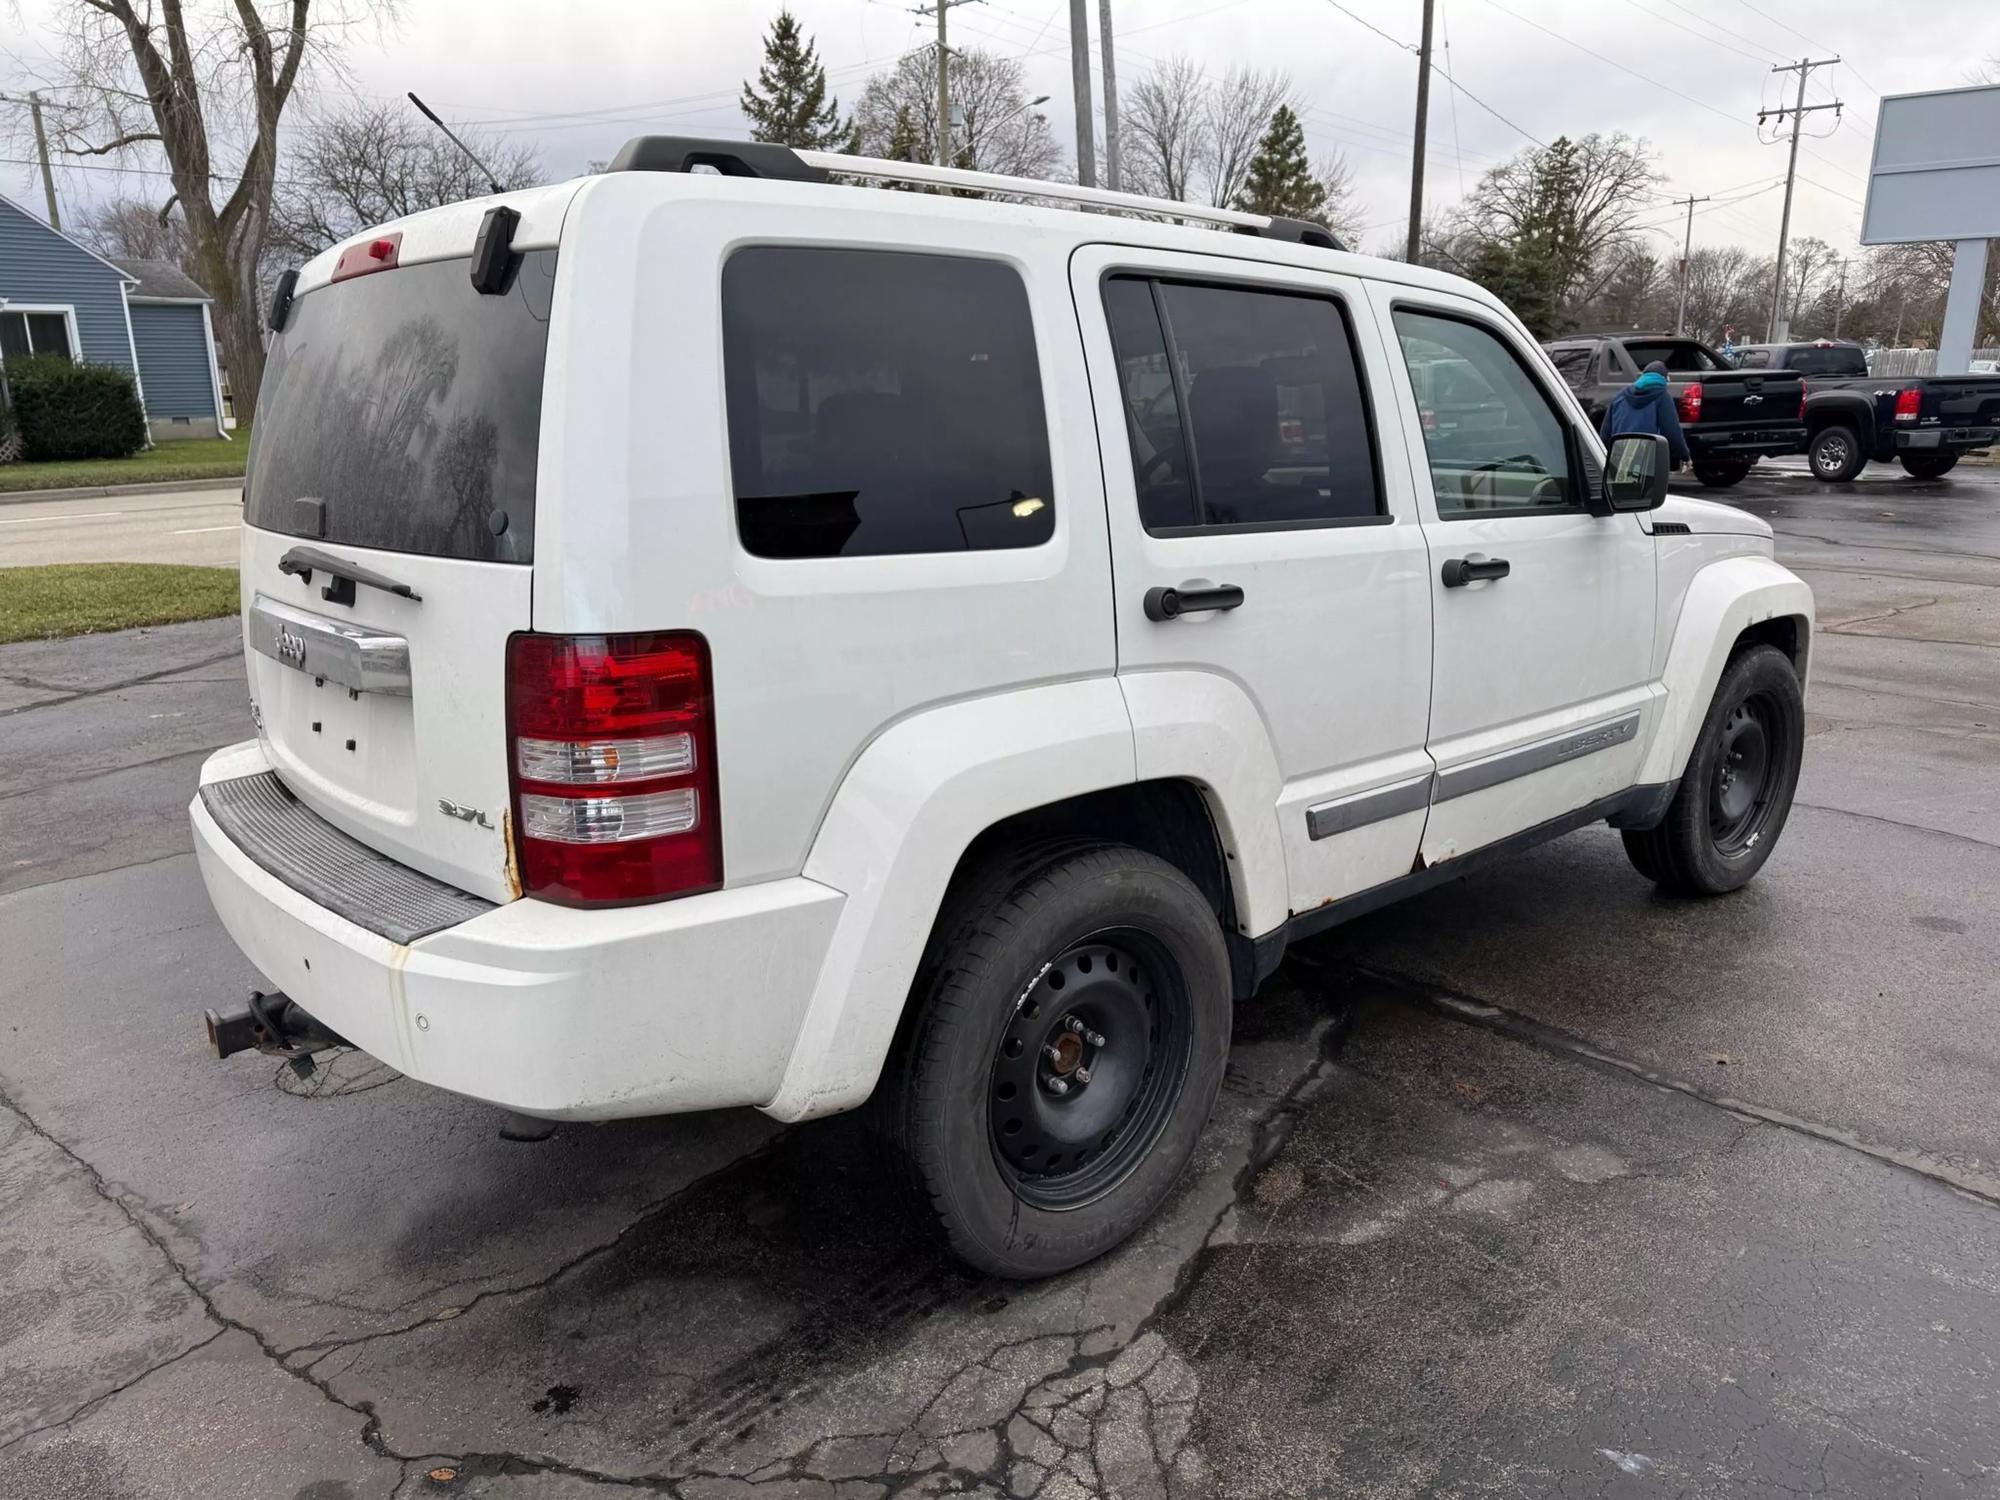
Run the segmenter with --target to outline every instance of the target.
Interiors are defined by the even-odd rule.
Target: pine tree
[[[1296,115],[1288,104],[1279,104],[1247,172],[1244,186],[1238,194],[1235,207],[1247,211],[1316,222],[1325,212],[1328,189],[1316,177],[1306,152],[1302,128]]]
[[[916,120],[909,106],[897,107],[885,154],[887,160],[906,162],[927,162],[929,157]],[[915,191],[914,186],[907,184],[887,184],[898,190]]]
[[[746,80],[741,93],[741,109],[751,123],[753,140],[805,149],[834,150],[850,149],[853,128],[841,119],[837,100],[827,95],[825,69],[790,11],[781,9],[764,42],[765,59],[754,85]]]

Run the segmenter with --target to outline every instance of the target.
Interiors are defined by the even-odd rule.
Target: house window
[[[32,354],[55,353],[74,358],[76,352],[71,341],[67,316],[61,311],[36,311],[0,310],[0,359],[26,356]]]

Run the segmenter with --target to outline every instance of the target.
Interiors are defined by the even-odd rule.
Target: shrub
[[[79,363],[54,354],[8,360],[6,375],[26,460],[32,461],[121,458],[138,451],[147,441],[147,425],[132,374],[114,367]]]
[[[18,430],[11,405],[6,396],[4,388],[0,388],[0,465],[12,463],[19,459],[21,447]]]

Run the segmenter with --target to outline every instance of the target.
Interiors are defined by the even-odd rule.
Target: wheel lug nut
[[[1069,1090],[1069,1083],[1061,1077],[1052,1077],[1046,1080],[1046,1088],[1052,1093],[1060,1096],[1066,1094]]]
[[[1048,1044],[1043,1049],[1045,1058],[1053,1065],[1061,1066],[1063,1060],[1063,1056],[1058,1046],[1054,1044]]]
[[[1086,1040],[1091,1046],[1101,1048],[1106,1044],[1106,1038],[1100,1033],[1086,1030],[1083,1034]]]
[[[1090,1081],[1091,1073],[1089,1068],[1080,1066],[1075,1070],[1074,1077],[1077,1083],[1086,1084]]]
[[[1082,1034],[1085,1030],[1084,1024],[1077,1016],[1072,1015],[1064,1017],[1064,1024],[1067,1030],[1073,1033]]]

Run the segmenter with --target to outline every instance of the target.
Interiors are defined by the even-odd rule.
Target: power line
[[[1796,99],[1792,106],[1759,111],[1757,118],[1760,137],[1762,122],[1769,117],[1775,117],[1781,126],[1789,116],[1791,128],[1790,149],[1775,271],[1773,300],[1768,342],[1779,342],[1785,325],[1783,302],[1790,219],[1800,144],[1800,126],[1806,114],[1830,108],[1839,113],[1843,106],[1839,101],[1809,105],[1805,102],[1807,82],[1814,69],[1836,65],[1841,60],[1836,57],[1818,60],[1803,58],[1796,63],[1772,68],[1773,73],[1795,72],[1798,76]]]
[[[1734,123],[1743,123],[1740,118],[1720,107],[1691,95],[1620,63],[1536,22],[1508,9],[1496,0],[1483,0],[1490,7],[1531,28],[1630,76]]]
[[[1682,22],[1650,10],[1638,4],[1636,0],[1623,0],[1628,6],[1651,19],[1673,27],[1705,43],[1762,65],[1768,65],[1772,55],[1768,52],[1761,56],[1755,55],[1697,32]]]
[[[1480,108],[1538,147],[1547,149],[1547,144],[1504,115],[1454,78],[1444,73],[1433,62],[1432,71],[1439,71],[1453,90],[1463,95]],[[1369,22],[1336,0],[1325,0],[1333,8],[1384,40],[1404,51],[1413,53],[1418,50],[1415,46],[1402,42]]]

